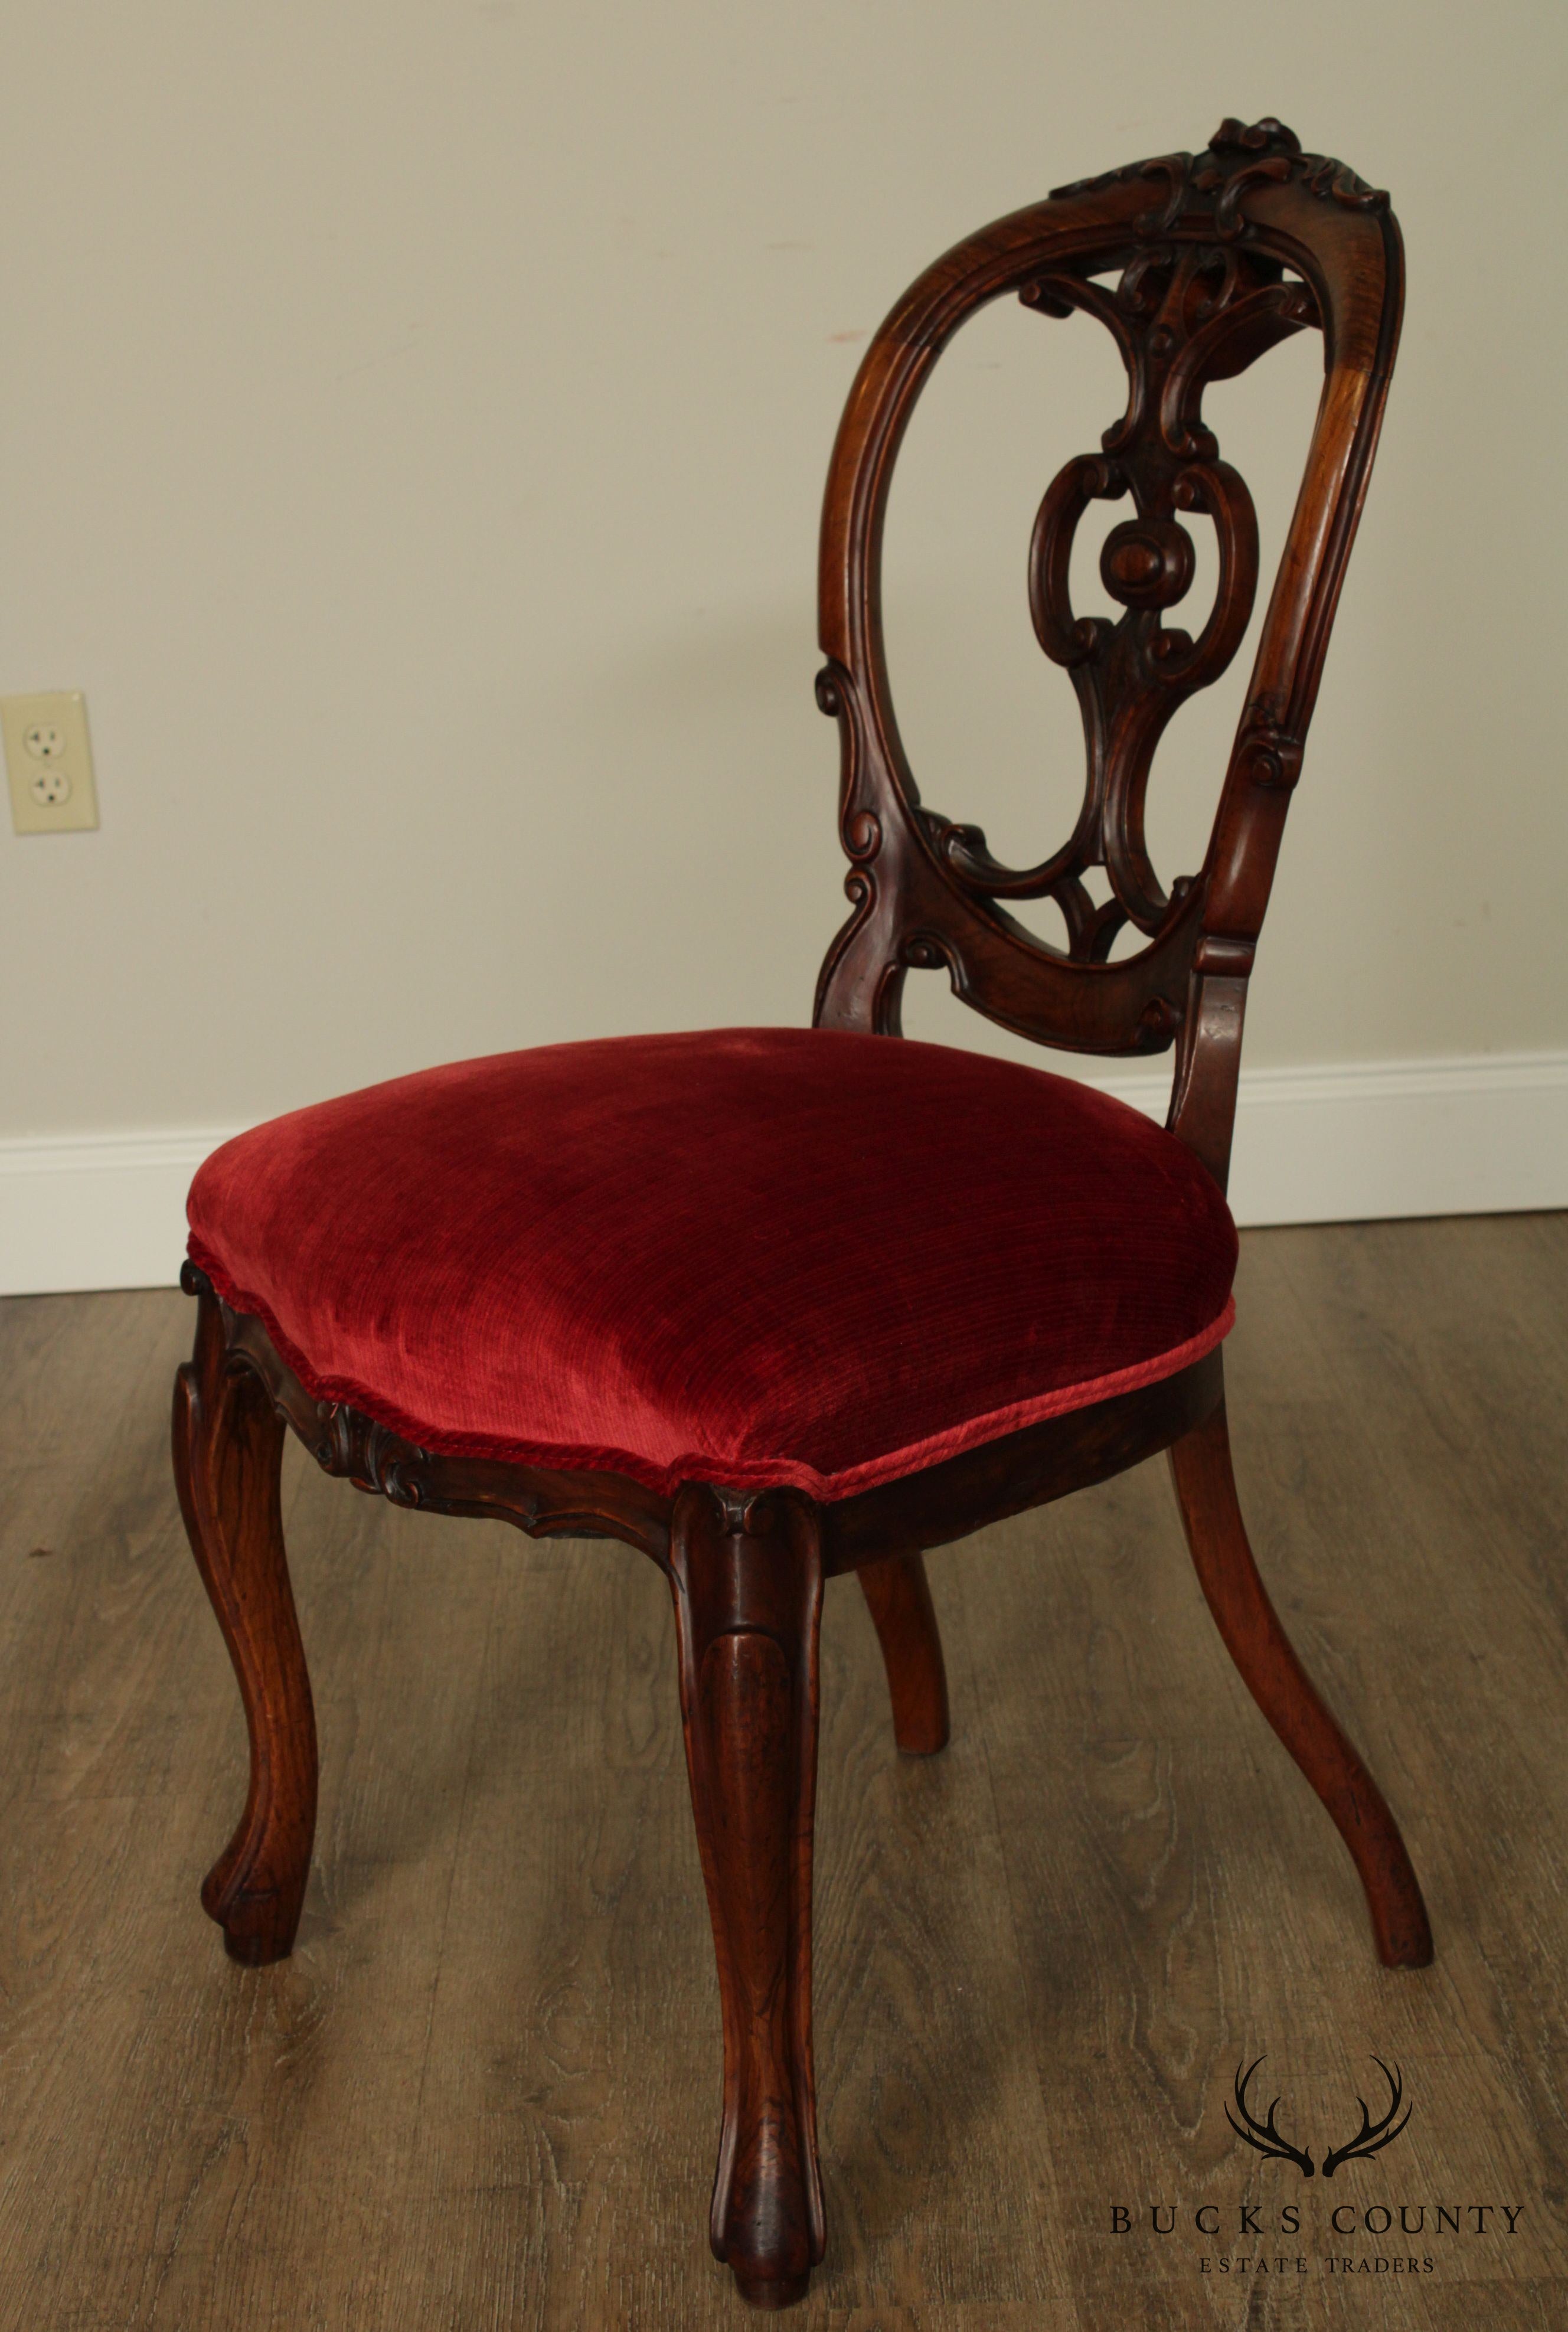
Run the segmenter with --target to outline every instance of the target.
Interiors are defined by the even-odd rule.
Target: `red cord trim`
[[[234,1285],[209,1249],[193,1234],[187,1245],[190,1257],[231,1310],[260,1318],[275,1350],[313,1398],[354,1408],[427,1453],[564,1470],[621,1473],[659,1495],[671,1496],[685,1481],[750,1490],[791,1487],[828,1504],[915,1473],[1044,1419],[1086,1408],[1175,1375],[1219,1344],[1235,1323],[1234,1297],[1210,1324],[1185,1342],[1138,1364],[1004,1406],[856,1466],[826,1475],[799,1458],[722,1459],[697,1451],[664,1467],[637,1454],[605,1446],[504,1438],[433,1427],[348,1379],[320,1375],[263,1302]]]

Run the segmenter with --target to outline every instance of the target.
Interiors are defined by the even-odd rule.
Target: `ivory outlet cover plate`
[[[99,817],[84,699],[80,691],[0,697],[0,725],[9,780],[14,827],[17,835],[97,829]]]

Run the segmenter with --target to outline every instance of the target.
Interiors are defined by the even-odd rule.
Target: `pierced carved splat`
[[[1021,302],[1048,318],[1085,311],[1111,330],[1126,367],[1131,392],[1125,415],[1104,433],[1102,454],[1071,458],[1047,489],[1036,522],[1029,554],[1030,611],[1044,652],[1068,672],[1080,701],[1088,763],[1083,808],[1067,845],[1037,867],[1012,870],[992,858],[979,827],[933,825],[939,850],[967,892],[988,900],[1050,897],[1062,910],[1074,960],[1101,963],[1128,921],[1151,936],[1162,928],[1172,904],[1149,861],[1144,836],[1144,802],[1155,748],[1177,709],[1228,670],[1251,616],[1257,578],[1258,537],[1251,494],[1201,419],[1201,397],[1209,381],[1238,373],[1267,348],[1319,320],[1308,286],[1286,280],[1281,263],[1230,244],[1155,244],[1129,261],[1114,291],[1072,272],[1047,272],[1021,289]],[[1115,622],[1074,615],[1068,585],[1074,538],[1090,502],[1132,499],[1133,509],[1106,537],[1100,560],[1101,582],[1123,612]],[[1213,521],[1219,556],[1215,601],[1196,638],[1163,619],[1188,594],[1197,568],[1193,540],[1181,518],[1199,512]],[[1113,895],[1097,905],[1082,879],[1093,867],[1104,867]]]
[[[824,968],[817,1014],[822,1024],[896,1034],[905,970],[945,968],[956,994],[1003,1024],[1045,1043],[1105,1054],[1179,1048],[1172,1121],[1224,1178],[1243,993],[1379,427],[1398,330],[1402,280],[1399,238],[1383,195],[1270,119],[1248,126],[1227,119],[1204,154],[1160,156],[1069,186],[958,246],[914,285],[874,339],[851,397],[829,480],[822,540],[820,703],[839,720],[843,750],[842,831],[853,911]],[[983,831],[923,805],[894,715],[881,625],[881,537],[892,473],[908,416],[944,345],[977,308],[1010,292],[1046,319],[1088,313],[1113,334],[1128,375],[1128,404],[1096,451],[1070,458],[1047,488],[1035,524],[1028,567],[1031,611],[1042,649],[1067,673],[1079,700],[1087,754],[1083,807],[1064,846],[1035,865],[1010,867],[990,854]],[[1203,417],[1204,391],[1307,328],[1324,334],[1326,383],[1299,499],[1265,622],[1203,867],[1165,887],[1147,852],[1144,806],[1155,751],[1177,709],[1227,671],[1249,625],[1258,581],[1258,534],[1250,494]],[[1092,502],[1123,504],[1099,567],[1116,616],[1079,616],[1068,578],[1076,530]],[[1197,568],[1190,526],[1212,521],[1219,559],[1215,598],[1207,615],[1179,623]],[[1012,903],[1044,897],[1062,909],[1066,945],[1050,946],[1009,912]],[[1116,936],[1131,924],[1145,943],[1112,960]],[[1097,869],[1110,889],[1102,904],[1088,885]]]

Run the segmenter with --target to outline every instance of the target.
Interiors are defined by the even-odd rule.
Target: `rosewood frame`
[[[1223,124],[1208,152],[1133,165],[1000,221],[936,263],[894,311],[869,349],[849,399],[828,479],[822,539],[822,703],[840,722],[850,918],[828,954],[817,998],[819,1024],[894,1036],[906,970],[945,967],[957,993],[1003,1024],[1054,1046],[1124,1054],[1176,1047],[1170,1126],[1225,1183],[1247,980],[1377,435],[1397,339],[1403,276],[1388,199],[1272,121]],[[201,1891],[233,1957],[253,1965],[285,1956],[294,1942],[314,1834],[317,1760],[311,1696],[283,1546],[278,1484],[284,1432],[292,1428],[325,1470],[402,1505],[504,1520],[533,1535],[614,1536],[648,1554],[672,1584],[688,1773],[716,1946],[723,2016],[725,2092],[710,2240],[748,2300],[779,2308],[802,2297],[825,2241],[811,2045],[811,1882],[820,1610],[826,1580],[856,1572],[881,1639],[900,1749],[931,1754],[948,1739],[947,1687],[922,1553],[1166,1452],[1201,1589],[1248,1687],[1333,1817],[1363,1880],[1378,1954],[1387,1965],[1423,1966],[1432,1948],[1420,1888],[1391,1812],[1292,1650],[1251,1558],[1232,1477],[1219,1351],[1163,1381],[1025,1429],[908,1477],[827,1505],[788,1489],[749,1494],[691,1482],[665,1498],[617,1474],[559,1471],[434,1455],[343,1404],[318,1401],[278,1355],[259,1320],[232,1311],[188,1262],[181,1284],[198,1299],[195,1354],[176,1381],[173,1456],[187,1532],[238,1677],[250,1736],[250,1788],[238,1827]],[[947,339],[980,304],[1011,291],[1046,317],[1087,311],[1113,330],[1130,372],[1130,406],[1098,454],[1070,462],[1045,495],[1030,555],[1031,597],[1041,645],[1070,671],[1084,712],[1089,772],[1083,811],[1066,848],[1031,870],[1000,866],[979,833],[923,808],[894,720],[880,620],[880,540],[894,458],[919,391]],[[1250,499],[1200,419],[1201,391],[1294,330],[1324,330],[1325,393],[1203,867],[1165,894],[1143,848],[1143,798],[1157,740],[1180,702],[1223,671],[1247,627],[1258,563]],[[1066,590],[1072,533],[1088,501],[1131,494],[1135,512],[1106,541],[1101,576],[1124,612],[1115,624],[1074,617]],[[1210,515],[1221,543],[1217,605],[1195,641],[1160,624],[1192,578],[1182,511]],[[1064,913],[1065,948],[1034,938],[1001,903],[1050,897]],[[1109,951],[1125,923],[1147,943],[1117,962]],[[1103,867],[1112,896],[1097,905],[1082,878]]]

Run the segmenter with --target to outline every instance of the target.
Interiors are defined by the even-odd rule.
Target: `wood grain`
[[[844,2332],[1296,2331],[1556,2332],[1568,2318],[1565,1915],[1568,1643],[1562,1618],[1568,1218],[1517,1218],[1248,1234],[1228,1364],[1238,1471],[1260,1570],[1324,1696],[1364,1746],[1418,1852],[1442,1948],[1430,1971],[1384,1973],[1365,1949],[1355,1873],[1214,1633],[1158,1462],[927,1559],[946,1649],[954,1738],[932,1761],[897,1755],[872,1620],[848,1580],[827,1582],[822,1631],[816,1960],[817,2087],[832,2246],[798,2320]],[[738,2322],[739,2304],[692,2223],[712,2167],[721,2022],[684,1766],[667,1585],[642,1555],[607,1543],[545,1542],[352,1497],[291,1450],[283,1484],[296,1599],[318,1685],[322,1797],[315,1859],[293,1958],[248,1971],[216,1952],[195,1888],[234,1810],[245,1739],[227,1660],[187,1556],[166,1470],[167,1384],[188,1342],[189,1305],[156,1295],[18,1300],[0,1306],[0,1360],[12,1383],[0,1466],[0,2327],[57,2332],[390,2332]],[[1296,2118],[1336,2132],[1373,2050],[1400,2061],[1416,2111],[1395,2148],[1334,2182],[1348,2201],[1505,2198],[1525,2212],[1515,2238],[1451,2239],[1429,2278],[1224,2289],[1198,2274],[1196,2237],[1133,2245],[1107,2230],[1114,2200],[1279,2203],[1296,2174],[1244,2153],[1221,2112],[1238,2058],[1264,2049]]]

